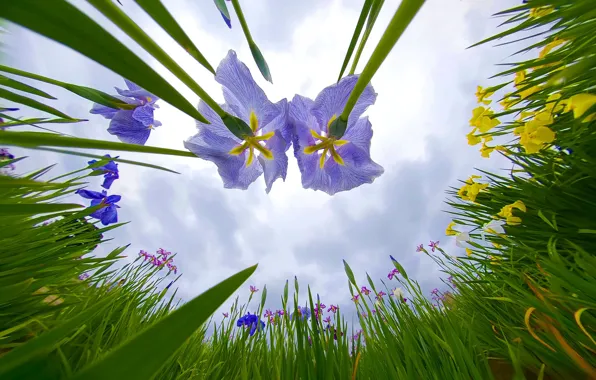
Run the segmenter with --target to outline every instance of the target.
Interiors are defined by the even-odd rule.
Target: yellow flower
[[[573,110],[574,118],[579,118],[591,108],[596,102],[596,95],[591,94],[587,93],[580,94],[574,95],[566,102],[567,104],[565,111],[566,112]],[[596,119],[596,114],[592,114],[583,120],[586,122],[591,121]]]
[[[525,123],[523,129],[519,127],[514,130],[514,134],[519,135],[520,137],[520,143],[528,154],[538,153],[545,145],[554,141],[556,136],[554,132],[548,127],[553,121],[552,115],[547,110],[539,113],[531,120]]]
[[[475,135],[474,134],[477,129],[475,127],[471,132],[466,135],[468,142],[468,144],[472,146],[477,144],[480,143],[481,139],[481,138]]]
[[[515,75],[514,82],[514,84],[517,88],[525,79],[526,74],[525,70],[524,70],[517,72]]]
[[[477,90],[475,95],[476,95],[478,103],[487,105],[491,103],[493,101],[489,99],[486,98],[488,98],[494,94],[494,91],[490,92],[480,86],[477,86]]]
[[[493,242],[492,243],[492,244],[495,248],[500,249],[501,249],[502,246],[500,244]]]
[[[453,228],[456,224],[453,220],[447,227],[446,232],[445,232],[447,236],[454,236],[458,234],[459,232],[453,229]]]
[[[495,148],[495,150],[496,150],[503,153],[503,154],[508,155],[509,155],[509,151],[506,147],[499,145],[498,144]]]
[[[477,127],[480,133],[486,133],[492,129],[500,124],[500,122],[498,119],[490,117],[491,116],[483,116],[476,127]]]
[[[479,106],[473,110],[473,114],[472,117],[469,122],[471,127],[479,127],[482,119],[483,117],[491,115],[493,112],[489,109],[486,108],[482,106]]]
[[[480,148],[481,156],[485,158],[490,158],[490,155],[494,150],[496,148],[487,146],[486,143],[483,143],[481,149]]]
[[[468,257],[470,257],[471,256],[473,252],[470,248],[466,248],[465,250]]]
[[[535,114],[535,112],[529,111],[522,111],[519,115],[517,119],[515,120],[519,121],[523,121],[529,117],[534,116]]]
[[[474,179],[482,178],[481,176],[473,175],[465,182],[467,183],[458,190],[458,195],[461,199],[470,201],[474,203],[479,192],[487,188],[488,184],[475,183]]]
[[[549,54],[551,50],[558,46],[567,42],[566,40],[556,37],[555,39],[546,45],[544,47],[539,53],[539,57],[540,59],[544,58],[547,54]]]
[[[499,103],[504,109],[504,110],[508,110],[509,109],[520,101],[520,99],[516,98],[511,96],[511,93],[507,93],[509,94],[506,94],[503,100]]]
[[[551,6],[542,6],[544,7],[539,7],[530,9],[529,17],[532,18],[539,18],[547,15],[553,12],[555,7]]]
[[[547,98],[547,103],[545,106],[545,110],[550,113],[558,113],[562,111],[563,111],[564,107],[563,101],[560,101],[561,95],[560,93],[556,93],[551,95]]]
[[[506,218],[506,223],[509,225],[517,225],[521,224],[521,220],[522,221],[520,217],[512,216],[510,216]]]
[[[483,137],[482,135],[483,143],[485,143],[489,142],[493,140],[493,137],[490,135],[484,135]]]
[[[511,204],[511,206],[518,209],[519,210],[523,212],[526,212],[527,210],[526,206],[523,201],[519,200],[518,200]]]
[[[527,98],[531,95],[543,89],[539,86],[533,86],[528,88],[527,88],[520,92],[519,94],[522,99],[526,99]]]
[[[503,206],[501,210],[497,215],[503,218],[506,218],[506,223],[509,225],[517,225],[521,223],[521,218],[513,215],[513,209],[515,208],[523,212],[528,211],[525,205],[522,200],[518,200],[513,203],[508,205]]]

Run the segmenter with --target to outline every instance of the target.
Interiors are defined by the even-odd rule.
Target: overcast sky
[[[268,307],[279,308],[284,282],[297,275],[304,291],[308,283],[324,303],[352,309],[342,258],[350,262],[358,281],[364,285],[366,271],[374,279],[385,278],[391,267],[390,254],[399,260],[410,276],[418,280],[427,294],[434,287],[443,287],[441,273],[431,259],[415,252],[416,244],[437,240],[453,255],[465,254],[444,233],[448,221],[445,190],[471,175],[475,168],[501,168],[506,163],[495,154],[489,161],[480,157],[479,146],[471,147],[465,142],[477,85],[494,83],[487,80],[512,50],[488,45],[466,50],[467,46],[495,33],[499,20],[491,18],[491,14],[522,2],[514,0],[428,0],[371,82],[378,95],[376,104],[367,110],[374,129],[371,152],[373,159],[385,168],[385,173],[372,184],[333,196],[301,188],[299,170],[290,150],[290,169],[285,183],[278,180],[268,196],[261,178],[246,191],[224,189],[215,166],[203,160],[123,153],[120,157],[151,162],[179,171],[180,175],[120,164],[120,179],[113,184],[111,193],[122,194],[118,218],[131,223],[108,234],[115,240],[102,245],[96,254],[105,254],[118,246],[132,243],[126,254],[134,258],[140,249],[155,251],[159,246],[176,253],[176,262],[183,275],[178,284],[180,296],[186,301],[241,269],[258,262],[258,270],[239,293],[245,300],[249,283],[269,290]],[[272,71],[273,86],[259,75],[232,8],[232,30],[228,29],[211,1],[167,0],[166,5],[214,67],[233,48],[271,100],[291,99],[296,92],[314,99],[318,92],[335,81],[360,11],[361,1],[351,0],[287,1],[261,0],[244,1],[244,10],[249,26]],[[113,86],[125,86],[118,75],[63,46],[15,26],[7,38],[7,63],[38,74],[114,93]],[[130,0],[122,0],[125,10],[180,63],[216,100],[223,102],[222,91],[211,75],[172,41]],[[106,131],[109,121],[88,113],[91,103],[59,89],[34,83],[60,99],[51,104],[74,117],[90,119],[86,124],[52,126],[71,135],[118,141]],[[182,141],[196,132],[193,119],[162,101],[154,116],[164,124],[152,133],[146,145],[183,149]],[[74,1],[173,83],[194,105],[199,99],[155,61],[83,1]],[[88,160],[76,157],[24,152],[31,157],[19,166],[20,170],[31,169],[57,161],[56,173],[81,168]],[[363,66],[400,1],[387,0],[358,67]],[[89,188],[98,190],[100,181],[96,176]],[[40,113],[31,111],[18,116],[36,116]]]

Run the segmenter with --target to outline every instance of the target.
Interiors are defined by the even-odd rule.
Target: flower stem
[[[348,100],[340,117],[342,120],[347,122],[349,115],[363,91],[396,43],[426,0],[403,0],[401,3],[365,67],[360,75],[356,84]]]
[[[254,43],[254,41],[251,34],[249,29],[245,18],[243,12],[241,8],[238,0],[232,0],[232,4],[235,11],[244,34],[249,44]]]

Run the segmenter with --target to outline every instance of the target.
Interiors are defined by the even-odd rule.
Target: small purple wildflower
[[[76,193],[87,199],[91,199],[90,207],[98,206],[100,204],[105,206],[95,211],[89,216],[94,218],[99,219],[104,226],[117,222],[117,209],[119,206],[115,204],[121,200],[121,195],[113,195],[107,196],[107,193],[104,189],[101,193],[95,191],[78,189]]]
[[[417,252],[421,252],[425,251],[423,244],[421,244],[417,246],[416,251]]]
[[[251,294],[253,294],[259,291],[260,290],[255,287],[256,286],[250,285],[250,288],[249,286]]]
[[[98,172],[104,175],[104,181],[101,186],[106,189],[110,189],[111,186],[114,181],[119,178],[118,164],[113,161],[109,160],[105,165],[97,167],[90,169],[94,172]],[[88,162],[88,165],[92,165],[100,161],[97,160],[92,160]],[[107,153],[104,157],[109,159],[112,157]]]
[[[265,311],[264,316],[267,317],[273,316],[274,313],[269,309],[268,309],[266,310]]]
[[[327,316],[324,320],[325,323],[330,324],[331,322],[331,317],[329,316]]]
[[[82,274],[78,276],[79,280],[83,281],[89,278],[90,277],[89,274],[85,273]]]
[[[429,244],[429,247],[431,247],[432,252],[435,252],[435,249],[438,248],[439,241],[437,241],[433,242],[432,239]]]
[[[361,289],[361,293],[363,293],[365,295],[369,295],[371,291],[370,290],[365,287],[367,286],[363,286]]]
[[[245,316],[241,317],[237,322],[237,327],[243,326],[250,329],[249,336],[253,336],[256,330],[260,331],[265,328],[265,324],[263,321],[259,320],[258,316],[254,314],[250,314],[249,311]]]
[[[361,314],[363,318],[366,318],[368,316],[366,312],[362,312]]]
[[[226,312],[224,312],[222,313],[224,318],[228,318],[229,316],[230,315]]]
[[[392,281],[393,277],[398,277],[396,276],[400,273],[398,269],[395,268],[391,270],[387,276],[390,281],[391,279]]]
[[[278,310],[276,311],[279,316],[281,316],[285,314],[284,310]]]
[[[382,297],[386,295],[386,293],[382,291],[381,291],[377,294],[376,299],[382,299]]]
[[[358,302],[359,296],[359,294],[355,294],[357,295],[353,295],[352,300],[352,301],[357,302]]]
[[[338,306],[334,305],[330,305],[329,310],[328,308],[327,312],[331,312],[336,313],[339,308]]]

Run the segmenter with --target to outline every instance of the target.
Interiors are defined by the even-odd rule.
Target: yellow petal
[[[523,201],[519,200],[518,200],[511,204],[512,207],[514,207],[523,212],[525,212],[527,211],[526,206]]]
[[[481,138],[475,135],[474,136],[474,131],[473,131],[466,135],[467,136],[468,144],[472,146],[476,145],[481,142]]]
[[[263,136],[258,136],[252,137],[253,140],[258,141],[264,141],[268,140],[274,136],[276,132],[272,131],[267,133],[262,135]]]
[[[329,131],[330,126],[337,117],[338,116],[334,114],[329,120],[327,124],[327,131]]]
[[[251,111],[249,118],[250,127],[253,132],[256,132],[258,128],[258,120],[256,114],[255,115],[254,111]]]
[[[316,139],[322,140],[326,140],[326,138],[321,135],[317,132],[315,130],[311,129],[310,132],[312,136]]]
[[[453,229],[453,228],[456,224],[453,220],[447,227],[445,232],[447,236],[453,236],[457,235],[458,232]]]
[[[555,133],[549,128],[545,126],[541,126],[536,130],[535,134],[535,138],[541,142],[544,143],[550,143],[554,141],[555,139]]]
[[[522,145],[524,149],[527,154],[532,154],[537,153],[542,149],[543,145],[541,144],[537,144],[530,142],[526,142],[528,143],[522,144]]]
[[[244,143],[235,147],[231,150],[228,153],[231,155],[238,155],[242,154],[248,147],[250,145],[246,142],[244,142]]]
[[[326,158],[326,153],[327,155],[328,148],[324,148],[324,149],[320,157],[320,161],[319,164],[321,169],[325,168],[324,167],[325,162]]]
[[[251,144],[251,148],[252,147],[260,152],[263,157],[269,160],[273,159],[273,153],[267,148],[257,142],[253,144]]]
[[[573,95],[569,100],[568,106],[574,111],[574,117],[577,118],[581,117],[582,115],[596,103],[596,95],[586,93],[582,94]]]
[[[473,252],[470,248],[466,248],[465,250],[468,257],[470,257],[471,256]]]
[[[252,146],[249,149],[249,153],[248,158],[246,162],[246,167],[249,167],[252,163],[254,159],[254,150]]]
[[[524,70],[517,72],[515,75],[514,83],[517,88],[525,79],[525,70]]]
[[[505,205],[507,206],[503,206],[501,210],[497,215],[504,218],[511,216],[512,216],[512,206],[510,205]]]
[[[350,142],[347,140],[337,140],[333,142],[333,145],[337,146],[341,146],[346,144]]]
[[[510,216],[506,218],[506,223],[509,225],[517,225],[521,224],[522,221],[520,217],[512,216]]]
[[[335,161],[337,163],[342,166],[344,165],[344,161],[342,157],[338,154],[333,145],[330,148],[330,152],[332,157]]]
[[[328,143],[326,142],[322,142],[315,145],[308,146],[304,148],[303,152],[306,154],[311,154],[319,150],[327,147],[328,145]]]

